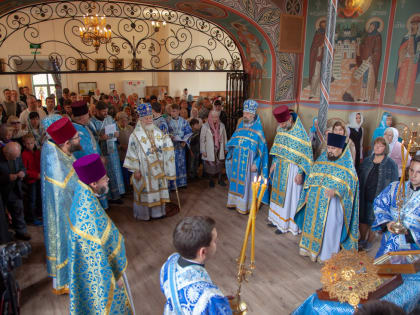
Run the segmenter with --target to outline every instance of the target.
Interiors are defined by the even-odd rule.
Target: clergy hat
[[[276,119],[280,124],[289,120],[291,116],[289,110],[288,106],[284,105],[282,105],[277,107],[273,110],[273,114]]]
[[[72,112],[72,113],[75,117],[82,116],[88,113],[88,107],[86,101],[78,101],[71,104]]]
[[[243,112],[247,112],[253,114],[255,114],[258,107],[258,103],[254,100],[250,99],[246,99],[248,100],[245,100],[243,106],[244,106],[243,111]]]
[[[102,177],[106,175],[106,170],[100,158],[100,155],[96,154],[91,154],[82,157],[76,160],[73,164],[75,171],[82,182],[88,185],[94,182],[99,181]]]
[[[70,120],[66,117],[63,117],[50,125],[46,131],[50,136],[55,143],[58,144],[62,144],[73,137],[77,132]]]
[[[330,133],[328,134],[327,145],[330,146],[331,146],[343,149],[345,145],[346,139],[346,137],[338,134]]]
[[[150,103],[143,103],[136,106],[136,110],[139,115],[139,117],[151,116],[152,114],[152,108]]]

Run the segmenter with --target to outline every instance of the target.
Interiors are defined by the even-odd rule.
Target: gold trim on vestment
[[[111,231],[111,222],[108,218],[107,223],[107,225],[105,230],[102,235],[100,240],[102,244],[105,244],[108,239],[110,231]]]
[[[111,309],[114,296],[115,286],[115,281],[114,277],[111,277],[111,282],[110,289],[108,295],[108,299],[105,310],[105,314],[108,315],[110,313],[110,309]]]
[[[119,252],[121,247],[122,239],[122,235],[123,234],[119,233],[118,242],[117,246],[108,258],[109,261],[114,259]]]
[[[134,201],[137,205],[146,206],[150,208],[151,207],[153,207],[158,206],[167,203],[171,202],[170,201],[170,199],[162,198],[161,197],[160,201],[159,201],[152,203],[143,202],[134,200]]]
[[[286,219],[280,216],[274,209],[270,207],[270,209],[268,209],[283,221],[286,223],[289,221],[294,222],[292,223],[296,224],[294,220],[292,218]]]
[[[335,167],[339,168],[349,173],[355,181],[359,181],[358,180],[357,176],[353,174],[352,170],[344,166],[340,165],[339,165],[336,163],[324,161],[320,161],[322,162],[317,162],[317,164],[320,164]]]
[[[297,151],[291,148],[290,148],[278,143],[276,143],[272,146],[280,147],[293,153],[303,158],[308,161],[308,162],[311,166],[313,162],[305,155],[300,152]],[[273,155],[275,155],[274,153]]]
[[[74,226],[73,225],[69,219],[69,225],[71,230],[76,234],[84,238],[100,245],[102,245],[102,243],[100,239],[89,234],[80,230]]]
[[[74,174],[74,169],[73,166],[65,178],[63,182],[58,181],[49,177],[45,175],[45,180],[46,180],[51,183],[57,186],[58,186],[63,189],[66,188],[67,185],[71,178]]]
[[[244,128],[240,128],[235,131],[235,133],[240,131],[243,130],[249,131],[258,135],[258,136],[263,143],[266,143],[266,141],[265,137],[261,136],[263,135],[258,131],[251,128],[246,128],[242,127]],[[235,138],[237,137],[239,136],[235,136]]]
[[[64,267],[68,264],[68,257],[63,263],[56,265],[56,269],[58,270],[63,268]]]
[[[48,260],[55,261],[57,260],[57,258],[52,256],[46,256]]]
[[[311,143],[302,139],[299,138],[286,132],[281,132],[277,131],[276,136],[278,135],[288,137],[307,146],[311,146]]]
[[[353,193],[348,183],[341,179],[337,177],[330,174],[320,173],[314,172],[316,173],[310,173],[309,178],[310,176],[310,178],[315,176],[326,177],[334,181],[336,181],[344,185],[347,189],[350,195],[352,200],[353,200]],[[308,186],[305,187],[316,186],[320,186],[318,185],[310,185]],[[329,187],[328,189],[330,189]]]

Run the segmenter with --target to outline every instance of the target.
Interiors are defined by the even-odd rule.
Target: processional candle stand
[[[402,163],[402,172],[397,192],[396,201],[397,206],[398,210],[398,218],[396,223],[390,224],[389,231],[394,234],[405,234],[407,231],[402,221],[401,214],[401,210],[404,204],[406,195],[405,192],[405,186],[406,188],[405,180],[406,166],[411,147],[414,141],[413,139],[413,135],[412,133],[408,145],[406,154],[404,154],[404,141],[402,141],[401,149]]]
[[[230,298],[230,305],[234,315],[245,315],[247,311],[247,306],[245,302],[241,300],[240,293],[241,295],[241,288],[243,281],[248,281],[248,276],[251,275],[255,267],[255,227],[256,215],[261,204],[262,199],[267,188],[267,179],[262,184],[261,176],[257,179],[255,175],[252,185],[252,201],[243,243],[239,258],[237,261],[238,265],[237,279],[238,283],[238,289],[235,296]],[[250,264],[247,268],[245,264],[246,258],[246,252],[248,244],[248,240],[251,233],[251,253]]]

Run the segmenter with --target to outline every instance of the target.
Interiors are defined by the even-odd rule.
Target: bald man
[[[22,240],[30,240],[31,238],[27,232],[26,225],[24,218],[24,213],[22,187],[22,180],[27,175],[21,158],[21,146],[16,142],[9,142],[0,149],[0,190],[1,196],[5,205],[9,211],[12,217],[12,226],[15,231],[15,238]]]

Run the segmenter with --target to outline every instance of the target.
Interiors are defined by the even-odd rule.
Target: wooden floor
[[[180,191],[182,206],[182,213],[169,218],[149,222],[135,221],[132,216],[131,195],[124,198],[124,205],[111,207],[109,214],[125,238],[128,263],[127,273],[135,302],[136,314],[149,315],[161,314],[165,300],[159,285],[159,271],[166,258],[174,251],[172,244],[172,231],[182,216],[193,215],[209,215],[215,219],[219,237],[216,256],[205,264],[209,274],[225,295],[235,294],[237,288],[235,260],[239,254],[248,217],[226,208],[227,188],[216,185],[216,188],[210,189],[206,181],[200,181],[190,184],[188,188]],[[266,226],[267,208],[265,205],[258,214],[256,229],[256,268],[249,282],[243,285],[242,295],[249,307],[249,314],[289,314],[320,286],[320,265],[298,255],[298,238],[290,234],[284,235],[276,235],[273,229]],[[22,314],[69,314],[68,296],[54,296],[51,292],[51,281],[46,272],[42,228],[30,227],[30,232],[33,237],[32,243],[32,254],[17,271],[17,278],[22,290]]]

